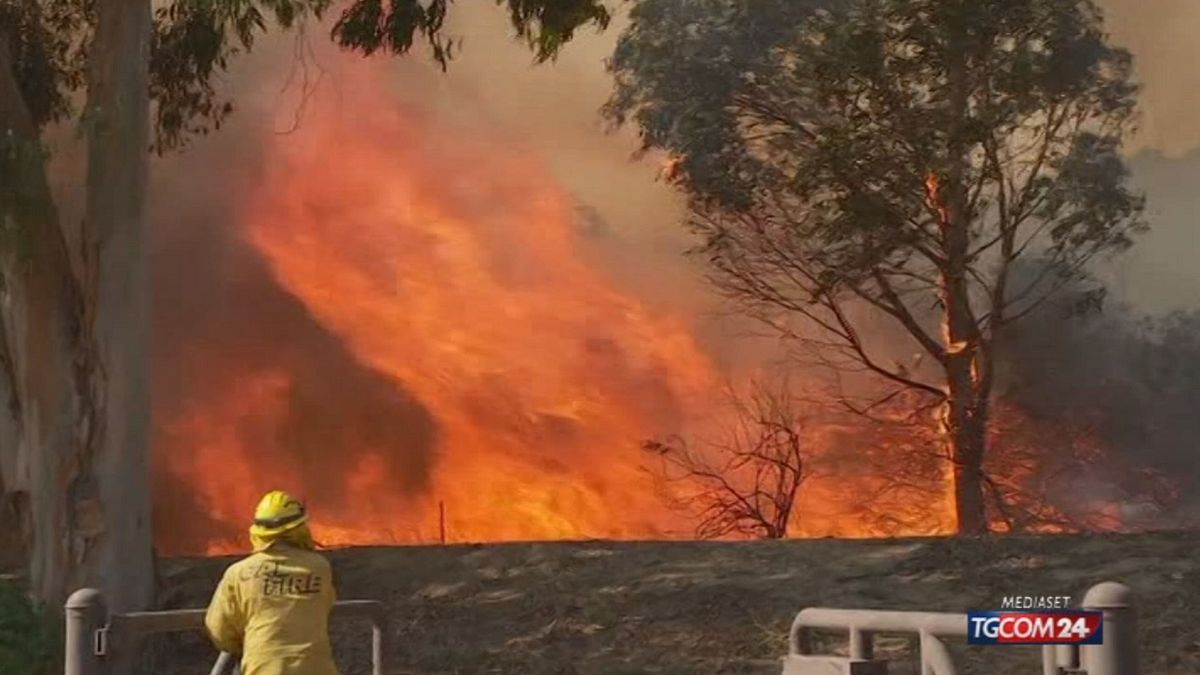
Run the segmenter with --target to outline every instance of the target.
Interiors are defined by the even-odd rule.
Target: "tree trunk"
[[[966,131],[970,85],[966,62],[965,25],[957,25],[947,51],[947,80],[954,123],[948,135],[947,159],[948,163],[944,194],[935,177],[932,199],[940,215],[939,227],[944,258],[940,278],[943,313],[944,368],[947,378],[947,399],[943,413],[943,432],[953,470],[953,485],[958,534],[981,535],[989,531],[984,503],[982,464],[986,449],[987,410],[990,394],[980,380],[984,339],[971,304],[969,275],[972,215],[968,207]]]
[[[88,101],[85,116],[89,141],[87,199],[84,225],[81,235],[84,289],[100,367],[96,384],[103,413],[94,465],[94,483],[86,488],[104,505],[106,534],[85,564],[101,571],[100,582],[116,612],[145,608],[153,602],[154,590],[150,495],[149,434],[149,290],[145,206],[147,189],[150,105],[148,87],[149,50],[152,26],[150,0],[103,0],[98,3],[98,24],[89,55]]]
[[[989,529],[984,501],[983,460],[986,449],[987,405],[977,394],[968,361],[965,368],[956,364],[950,367],[949,387],[950,393],[946,408],[943,425],[953,471],[953,485],[957,531],[961,535],[985,535]]]
[[[114,611],[146,608],[153,600],[154,587],[149,490],[148,295],[144,215],[149,127],[148,64],[151,14],[149,0],[102,0],[96,5],[98,22],[90,56],[88,100],[84,120],[89,146],[86,217],[81,235],[81,268],[76,274],[50,192],[38,134],[19,93],[6,45],[0,43],[0,191],[0,216],[13,236],[2,249],[0,311],[0,469],[6,493],[2,505],[22,530],[34,594],[54,608],[77,586],[100,586]]]
[[[57,606],[72,586],[84,582],[76,562],[100,531],[88,508],[76,509],[68,495],[77,478],[87,471],[92,423],[91,407],[83,402],[90,397],[90,378],[82,328],[83,305],[49,187],[38,132],[20,95],[6,44],[0,43],[0,166],[0,188],[6,191],[1,218],[8,234],[0,258],[4,292],[0,309],[0,399],[5,404],[0,419],[0,471],[4,472],[5,506],[21,531],[33,591],[40,599]]]

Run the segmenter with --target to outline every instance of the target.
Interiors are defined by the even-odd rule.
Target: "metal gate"
[[[943,638],[965,638],[967,634],[967,614],[810,608],[799,612],[792,625],[789,641],[789,654],[784,660],[783,675],[881,675],[887,673],[887,661],[874,659],[873,638],[874,633],[899,633],[916,634],[919,638],[921,675],[958,675]],[[1136,637],[1136,616],[1130,590],[1119,583],[1105,582],[1091,588],[1084,596],[1081,608],[1103,612],[1103,644],[1091,646],[1049,646],[1042,649],[1042,675],[1138,675],[1138,651]],[[849,647],[847,657],[812,654],[811,630],[831,630],[848,631]]]
[[[102,594],[94,589],[82,589],[71,595],[65,606],[66,629],[65,642],[65,675],[107,675],[111,672],[123,673],[137,655],[141,640],[151,635],[205,630],[203,609],[118,613],[108,613]],[[378,601],[341,601],[334,604],[332,619],[365,618],[372,622],[372,675],[383,675],[387,619],[384,606]],[[230,655],[221,654],[212,668],[211,675],[221,675],[236,665]]]

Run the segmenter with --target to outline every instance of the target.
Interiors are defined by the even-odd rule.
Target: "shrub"
[[[9,581],[0,580],[0,673],[23,675],[50,675],[55,672],[61,650],[61,634],[53,618],[31,601],[20,586]]]

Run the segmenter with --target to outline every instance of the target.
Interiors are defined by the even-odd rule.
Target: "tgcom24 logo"
[[[1103,622],[1102,613],[1097,611],[1052,610],[1048,611],[972,611],[967,613],[968,643],[974,645],[1098,645],[1103,643]]]

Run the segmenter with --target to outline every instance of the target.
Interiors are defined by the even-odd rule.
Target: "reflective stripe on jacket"
[[[219,650],[242,655],[242,675],[338,675],[332,656],[328,633],[328,619],[335,597],[330,564],[321,554],[280,543],[248,557],[232,565],[226,570],[207,610],[205,624],[213,641]]]

